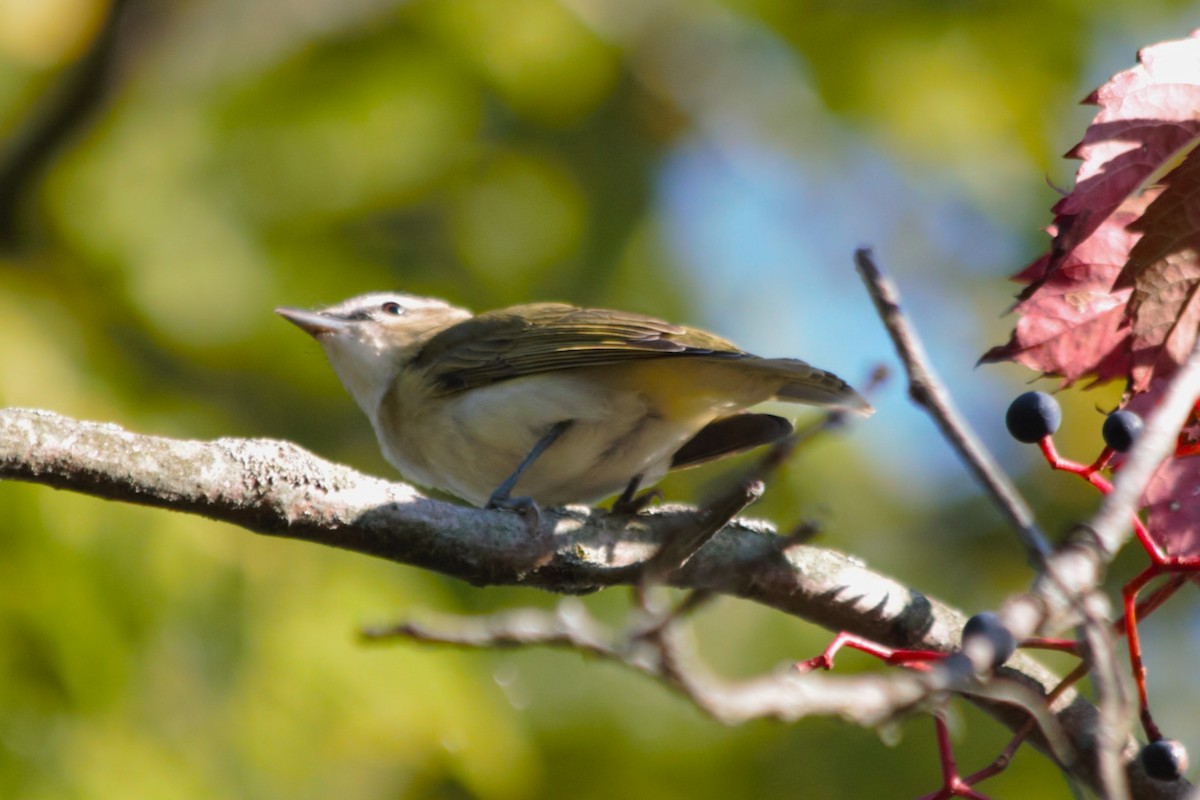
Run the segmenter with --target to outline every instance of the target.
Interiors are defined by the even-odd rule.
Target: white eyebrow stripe
[[[449,308],[449,303],[439,299],[423,297],[396,292],[376,292],[353,297],[340,303],[321,309],[325,313],[342,316],[347,315],[355,311],[367,309],[379,306],[386,302],[395,302],[400,304],[403,308],[411,310],[419,310],[431,308]]]

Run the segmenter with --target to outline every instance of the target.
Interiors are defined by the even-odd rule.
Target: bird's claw
[[[485,508],[491,510],[501,510],[514,512],[522,517],[531,535],[539,532],[541,528],[542,516],[540,507],[536,501],[529,497],[514,497],[493,495],[489,500]]]
[[[653,502],[663,500],[663,493],[658,489],[652,489],[639,495],[627,497],[623,495],[613,502],[610,513],[619,514],[635,515],[643,510]]]

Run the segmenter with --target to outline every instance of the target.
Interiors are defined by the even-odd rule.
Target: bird
[[[868,416],[873,408],[840,377],[794,358],[760,358],[711,333],[637,313],[546,302],[512,306],[476,315],[443,300],[396,292],[374,292],[315,310],[281,306],[274,311],[320,343],[335,373],[373,425],[383,455],[409,482],[450,494],[478,507],[515,509],[595,502],[619,494],[613,510],[637,511],[639,487],[652,486],[670,470],[691,467],[782,439],[794,430],[787,418],[746,410],[768,400],[847,410]]]

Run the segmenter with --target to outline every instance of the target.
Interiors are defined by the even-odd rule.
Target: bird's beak
[[[346,329],[350,323],[345,320],[340,319],[320,313],[291,307],[281,307],[274,309],[276,313],[314,337],[320,336],[324,334],[336,334]]]

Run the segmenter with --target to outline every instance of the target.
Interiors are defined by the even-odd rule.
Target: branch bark
[[[519,584],[571,595],[640,582],[642,566],[681,524],[700,523],[695,508],[666,507],[631,518],[579,507],[546,511],[547,537],[531,542],[524,520],[512,514],[465,507],[429,499],[407,485],[380,480],[319,458],[294,444],[282,441],[230,439],[203,442],[134,434],[112,424],[83,422],[42,410],[0,409],[0,478],[33,482],[105,498],[197,514],[254,531],[346,549],[443,573],[477,585]],[[795,543],[760,522],[735,519],[664,580],[670,585],[740,597],[803,618],[831,630],[846,630],[895,647],[949,651],[957,646],[964,614],[903,585],[836,551]],[[1097,786],[1094,767],[1096,708],[1071,692],[1051,709],[1081,757],[1064,768],[1085,784]],[[1001,673],[1044,694],[1058,679],[1032,659],[1018,654]],[[1135,797],[1183,797],[1187,784],[1153,784],[1134,774]],[[1006,725],[1016,728],[1028,717],[1012,706],[977,700]],[[896,708],[911,702],[912,675],[897,673],[894,678]],[[833,692],[840,679],[829,677],[822,692]],[[722,716],[741,718],[746,715],[732,711]]]
[[[0,478],[33,482],[110,499],[197,514],[257,532],[341,548],[443,573],[476,585],[519,584],[561,593],[585,593],[609,586],[635,584],[644,564],[681,525],[700,522],[696,509],[666,506],[630,518],[580,506],[545,511],[551,553],[531,541],[525,523],[517,515],[456,505],[427,498],[409,485],[380,480],[319,458],[288,441],[226,439],[204,442],[135,434],[111,424],[79,421],[42,410],[0,409]],[[834,631],[853,626],[859,633],[899,647],[953,648],[963,616],[835,551],[790,543],[765,523],[736,518],[685,564],[664,577],[672,585],[742,597],[815,622]]]

